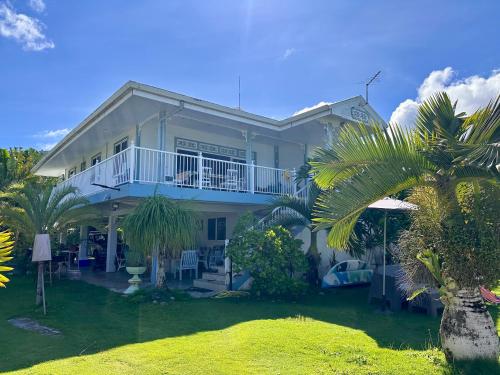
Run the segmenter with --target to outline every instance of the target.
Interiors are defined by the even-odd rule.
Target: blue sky
[[[435,88],[448,90],[464,101],[465,108],[473,108],[500,92],[500,60],[499,23],[492,15],[500,15],[500,1],[383,1],[234,1],[88,0],[82,1],[30,0],[0,0],[0,147],[19,146],[47,147],[76,125],[127,80],[134,80],[226,105],[237,106],[237,80],[241,74],[242,107],[248,111],[280,119],[322,101],[336,101],[364,93],[363,82],[378,70],[382,70],[381,80],[371,88],[370,102],[383,118],[409,121],[417,104]]]

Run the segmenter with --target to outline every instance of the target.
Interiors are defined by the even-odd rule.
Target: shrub
[[[226,250],[227,255],[232,259],[234,269],[238,271],[244,270],[249,271],[254,280],[252,287],[252,291],[260,295],[290,297],[294,297],[304,293],[307,287],[302,277],[307,268],[307,260],[301,249],[302,241],[294,238],[288,230],[280,226],[276,226],[263,231],[254,229],[240,229],[235,231],[235,236],[230,242]]]

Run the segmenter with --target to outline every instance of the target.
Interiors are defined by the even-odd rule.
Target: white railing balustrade
[[[125,183],[132,182],[173,185],[177,187],[252,193],[277,195],[294,194],[296,190],[296,185],[294,179],[294,171],[265,167],[257,165],[234,162],[204,157],[200,154],[196,155],[170,152],[132,146],[127,149],[60,183],[59,186],[71,185],[77,187],[83,195],[90,195],[107,188],[120,186]]]

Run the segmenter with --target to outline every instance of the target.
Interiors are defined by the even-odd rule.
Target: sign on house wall
[[[356,107],[351,107],[351,115],[354,120],[361,122],[366,123],[369,121],[369,117],[368,113]]]

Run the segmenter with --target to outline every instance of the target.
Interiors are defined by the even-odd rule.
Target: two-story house
[[[378,114],[359,96],[309,110],[282,120],[277,120],[138,83],[129,81],[117,91],[77,126],[38,163],[34,170],[37,175],[60,177],[62,185],[74,185],[108,217],[107,252],[106,271],[114,271],[115,265],[117,218],[125,216],[144,197],[157,193],[179,200],[190,200],[192,205],[200,214],[203,222],[200,226],[200,246],[210,246],[223,243],[230,236],[237,218],[247,210],[258,211],[267,206],[275,195],[294,194],[303,187],[295,185],[294,170],[303,165],[315,148],[324,145],[344,123],[355,121],[385,123]],[[82,243],[80,258],[86,259],[87,248]],[[82,228],[82,236],[86,236],[86,228]]]

